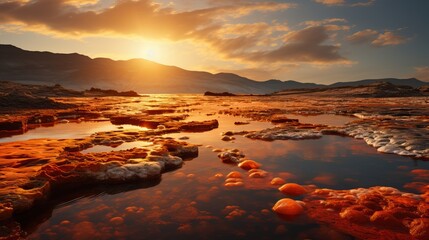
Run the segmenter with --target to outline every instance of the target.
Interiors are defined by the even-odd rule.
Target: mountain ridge
[[[44,51],[27,51],[10,44],[6,45],[0,43],[0,80],[34,84],[59,84],[72,89],[81,90],[93,87],[115,89],[121,91],[132,90],[142,93],[202,93],[206,91],[219,92],[229,92],[247,94],[265,94],[288,89],[315,88],[362,85],[382,81],[393,82],[397,85],[408,85],[414,87],[420,87],[429,84],[414,78],[406,79],[387,78],[383,79],[368,79],[350,82],[339,82],[329,85],[310,83],[303,83],[292,80],[283,81],[276,79],[271,79],[264,81],[257,81],[231,73],[218,73],[214,74],[202,71],[190,71],[174,66],[163,65],[146,59],[114,60],[107,58],[93,58],[77,53],[55,53]]]

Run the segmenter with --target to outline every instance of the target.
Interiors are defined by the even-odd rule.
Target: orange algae
[[[421,195],[402,192],[394,188],[388,187],[379,186],[366,189],[362,188],[347,190],[318,189],[311,193],[305,198],[307,213],[310,218],[320,222],[326,223],[359,239],[429,239],[429,221],[428,216],[429,203],[425,202]]]
[[[284,215],[298,215],[302,213],[304,209],[303,208],[301,205],[294,200],[289,198],[284,198],[282,199],[281,199],[274,205],[272,209],[277,213]]]
[[[287,195],[296,196],[302,195],[308,192],[307,191],[305,188],[298,184],[294,183],[288,183],[283,185],[278,189],[281,191],[281,192]]]

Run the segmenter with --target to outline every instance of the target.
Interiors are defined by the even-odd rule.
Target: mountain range
[[[387,78],[383,79],[370,79],[351,82],[339,82],[329,85],[310,83],[303,83],[291,80],[285,81],[276,80],[256,81],[231,73],[220,73],[214,74],[201,71],[190,71],[173,66],[168,66],[142,59],[120,60],[114,60],[106,58],[91,58],[87,56],[75,53],[69,54],[62,54],[47,52],[27,51],[11,45],[0,45],[0,80],[30,84],[38,84],[49,85],[60,84],[65,87],[77,90],[87,89],[91,87],[115,89],[121,91],[133,90],[142,93],[202,93],[206,91],[219,92],[228,92],[248,94],[265,94],[290,89],[335,87],[364,85],[379,82],[387,82],[397,85],[411,86],[416,88],[429,84],[414,78],[404,79]]]

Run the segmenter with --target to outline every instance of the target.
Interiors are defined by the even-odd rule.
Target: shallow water
[[[144,147],[153,145],[153,143],[152,142],[142,141],[137,141],[133,142],[127,142],[123,143],[118,146],[109,146],[97,145],[89,148],[82,151],[80,152],[84,154],[89,153],[105,152],[116,151],[125,150],[135,148],[142,148]]]
[[[121,129],[125,129],[146,130],[146,128],[130,125],[114,125],[109,121],[85,121],[83,122],[78,122],[60,123],[53,125],[42,125],[23,134],[0,138],[0,143],[9,142],[19,141],[23,141],[33,139],[49,138],[58,139],[71,139],[82,138],[87,137],[94,133],[99,132],[111,131]]]
[[[316,124],[320,124],[332,126],[343,126],[350,122],[351,122],[357,119],[358,118],[353,117],[345,116],[330,114],[308,115],[286,114],[285,116],[292,119],[298,119],[300,123]]]
[[[211,114],[211,108],[204,111],[196,112],[186,121],[196,120],[219,119],[219,128],[208,132],[198,133],[179,133],[164,135],[176,139],[184,136],[189,137],[188,142],[201,145],[198,157],[185,163],[181,169],[164,174],[160,182],[154,182],[148,185],[130,184],[114,185],[61,194],[50,201],[44,208],[36,210],[20,219],[30,234],[28,239],[188,239],[198,237],[198,239],[331,239],[354,239],[349,236],[315,223],[303,216],[296,219],[286,220],[273,213],[270,209],[278,199],[285,197],[277,189],[269,184],[272,177],[281,177],[290,182],[309,184],[336,189],[344,189],[382,185],[409,191],[404,185],[415,180],[410,172],[414,169],[429,169],[429,163],[395,155],[377,153],[375,149],[367,145],[363,141],[347,137],[333,136],[324,136],[320,139],[295,141],[265,141],[253,140],[240,136],[235,136],[237,140],[226,142],[221,140],[221,133],[226,131],[257,130],[274,126],[266,122],[257,122],[242,118],[215,114]],[[269,177],[258,179],[247,178],[247,172],[233,165],[223,164],[212,150],[208,144],[216,148],[237,148],[245,152],[246,157],[260,162],[263,169],[270,173]],[[245,187],[229,189],[223,186],[225,177],[216,178],[215,174],[227,175],[231,171],[240,171],[244,177]],[[122,144],[116,148],[97,146],[84,151],[109,151],[129,148],[145,144],[140,142]],[[250,121],[249,125],[234,125],[234,121]]]

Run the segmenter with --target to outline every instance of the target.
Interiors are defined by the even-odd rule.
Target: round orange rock
[[[307,193],[307,191],[305,188],[298,184],[294,183],[289,183],[282,185],[279,189],[281,192],[287,195],[294,196],[298,196]]]
[[[285,184],[285,180],[281,179],[283,178],[275,177],[277,178],[273,178],[270,183],[272,184],[270,185],[281,185]]]
[[[252,160],[244,160],[244,161],[239,163],[238,166],[239,167],[246,170],[253,169],[257,169],[261,167],[261,164],[258,163]]]
[[[110,223],[112,223],[114,225],[119,225],[123,223],[124,221],[125,220],[121,217],[114,217],[110,219]]]
[[[304,209],[303,208],[303,207],[294,200],[289,198],[282,198],[284,199],[280,199],[272,208],[276,213],[284,215],[298,215],[302,213]]]
[[[223,185],[226,187],[240,187],[244,185],[244,183],[239,181],[240,182],[228,182]]]
[[[226,177],[227,178],[242,178],[242,176],[240,172],[236,171],[233,171],[229,173]]]

